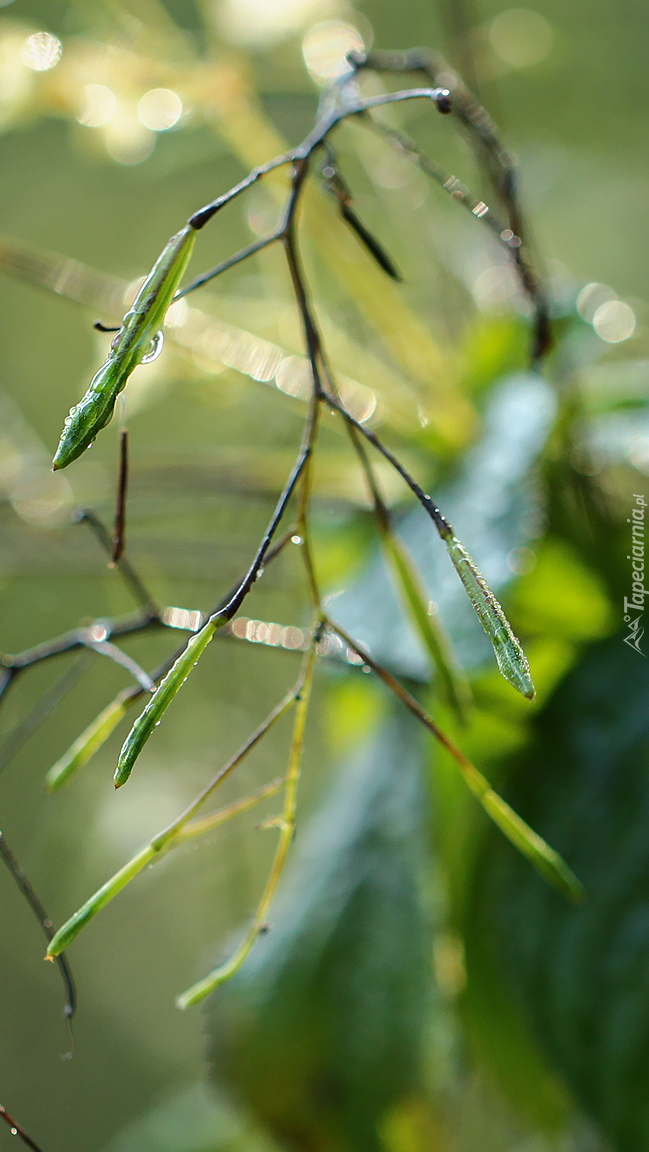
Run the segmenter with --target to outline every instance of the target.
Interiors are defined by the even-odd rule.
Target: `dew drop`
[[[156,360],[163,350],[164,342],[164,333],[160,330],[154,334],[151,346],[149,350],[142,358],[141,363],[146,364],[151,363]]]

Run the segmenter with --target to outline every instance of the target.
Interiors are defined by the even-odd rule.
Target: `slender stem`
[[[154,599],[129,561],[125,556],[121,556],[116,562],[116,566],[136,601],[147,610],[148,614],[152,617],[159,612]],[[106,553],[112,558],[113,548],[113,542],[103,523],[94,511],[90,509],[81,509],[75,516],[76,523],[87,523],[96,538]]]
[[[198,276],[181,289],[176,292],[172,302],[178,301],[237,264],[281,238],[281,234],[277,233],[269,237],[264,238],[252,243],[208,271]]]
[[[279,167],[292,162],[294,158],[294,151],[289,151],[252,170],[246,177],[231,189],[200,209],[190,217],[188,223],[197,230],[201,229],[218,211],[254,184],[262,177]]]
[[[324,398],[327,404],[341,415],[348,425],[353,427],[387,459],[404,480],[433,521],[440,535],[445,539],[452,537],[453,531],[449,522],[432,500],[430,496],[426,494],[397,458],[379,439],[376,434],[352,416],[341,402],[331,394],[327,393]]]
[[[177,831],[174,841],[174,847],[189,840],[213,830],[232,817],[250,809],[261,800],[277,794],[281,789],[284,783],[283,778],[278,778],[212,814],[198,819],[192,820]]]
[[[507,213],[511,235],[501,237],[512,248],[521,280],[534,308],[534,334],[531,355],[532,367],[539,367],[551,349],[553,341],[547,296],[528,245],[528,228],[519,197],[516,164],[499,137],[495,124],[486,110],[460,78],[456,77],[452,89],[452,112],[466,130],[479,162],[485,171]],[[362,67],[382,72],[421,72],[435,83],[438,76],[448,75],[449,67],[440,55],[422,49],[416,49],[406,52],[389,52],[351,53],[348,58],[354,72]]]
[[[240,607],[254,583],[263,571],[265,559],[278,526],[312,451],[312,430],[316,414],[312,410],[307,421],[301,447],[297,458],[277,503],[275,510],[253,560],[246,574],[236,587],[212,613],[209,618],[210,621],[220,623],[228,621]]]
[[[41,1148],[9,1114],[2,1104],[0,1104],[0,1117],[9,1127],[13,1135],[18,1135],[24,1144],[35,1152],[42,1152]]]
[[[155,692],[155,684],[151,677],[146,673],[136,661],[116,645],[107,640],[99,640],[92,635],[94,629],[101,629],[103,625],[99,624],[87,629],[88,636],[83,642],[94,651],[110,659],[114,662],[128,670],[141,687],[146,691]]]
[[[159,850],[173,840],[195,815],[220,784],[228,777],[260,742],[268,732],[293,706],[300,695],[304,682],[306,670],[302,669],[296,683],[229,761],[221,769],[176,820],[154,838],[151,843],[155,850]]]
[[[52,713],[65,696],[75,685],[86,670],[92,658],[89,653],[83,653],[71,665],[6,737],[0,746],[0,773],[6,767],[45,718]]]
[[[123,556],[125,548],[125,537],[126,503],[128,487],[128,432],[126,428],[122,428],[120,432],[120,463],[118,479],[116,510],[111,557],[112,564],[116,566]]]
[[[234,755],[192,802],[168,827],[158,834],[100,888],[86,902],[57,932],[50,942],[47,957],[52,960],[66,948],[86,924],[139,874],[145,867],[154,862],[173,847],[196,813],[212,795],[216,789],[250,753],[273,726],[288,712],[300,695],[304,681],[304,668],[294,686]],[[218,813],[211,817],[207,817],[205,821],[217,821]],[[196,826],[195,832],[186,834],[185,838],[202,830]]]
[[[255,915],[239,947],[230,959],[178,998],[177,1004],[182,1010],[205,998],[219,985],[227,980],[241,968],[259,936],[265,930],[268,912],[273,901],[294,835],[298,788],[308,706],[312,684],[317,638],[317,630],[312,633],[312,643],[303,665],[303,686],[297,699],[293,735],[288,767],[284,781],[285,789],[283,810],[276,823],[280,833],[279,839],[270,873]]]
[[[0,831],[0,856],[35,916],[48,942],[52,941],[54,934],[52,927],[52,922],[25,873],[7,843],[4,834]],[[76,1009],[76,991],[73,976],[65,955],[61,954],[57,958],[57,963],[65,991],[65,1004],[64,1013],[67,1021],[70,1025]]]

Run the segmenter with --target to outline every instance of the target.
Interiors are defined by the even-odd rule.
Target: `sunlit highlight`
[[[143,95],[138,104],[138,117],[143,126],[155,132],[167,131],[179,122],[183,112],[183,104],[177,93],[169,89],[157,88],[149,91]]]
[[[121,116],[112,118],[106,129],[105,141],[107,150],[112,159],[125,166],[135,166],[147,159],[153,150],[156,138],[155,133],[146,127],[134,116]]]
[[[636,325],[635,315],[631,307],[621,300],[611,300],[602,304],[596,311],[592,322],[594,330],[601,339],[609,343],[620,343],[633,335]]]
[[[579,314],[586,322],[592,323],[596,312],[602,304],[618,299],[616,292],[606,284],[595,282],[590,282],[580,292],[577,298],[576,307]]]
[[[190,610],[182,608],[170,606],[162,610],[160,617],[163,623],[169,627],[196,632],[199,630],[203,622],[202,613],[198,610]]]
[[[553,41],[553,30],[546,18],[534,10],[525,8],[514,8],[498,14],[492,22],[489,29],[489,38],[493,49],[503,62],[514,68],[522,68],[534,65],[545,59],[551,50]]]
[[[87,127],[101,127],[107,124],[115,114],[117,107],[117,99],[112,90],[103,84],[92,83],[84,86],[82,90],[83,105],[77,116],[78,122]]]
[[[239,616],[229,626],[229,633],[239,639],[253,643],[295,651],[308,651],[311,642],[309,630],[291,625],[286,626],[276,623]],[[356,651],[349,647],[334,633],[327,632],[318,643],[317,648],[318,655],[322,657],[338,658],[357,667],[365,662]]]
[[[350,51],[364,51],[364,42],[359,30],[347,22],[331,20],[316,25],[309,30],[304,38],[302,48],[304,59],[311,75],[318,83],[329,84],[339,76],[350,70],[346,58]]]
[[[54,68],[59,61],[63,51],[63,46],[58,38],[42,30],[28,37],[23,46],[21,55],[24,64],[33,71],[42,72]]]
[[[219,23],[225,37],[238,43],[264,45],[275,43],[303,29],[308,23],[327,16],[336,15],[343,5],[336,0],[253,0],[223,0],[219,7]]]

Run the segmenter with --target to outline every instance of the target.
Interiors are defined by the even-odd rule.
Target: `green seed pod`
[[[108,705],[92,722],[52,767],[46,775],[44,786],[46,791],[51,792],[56,791],[66,784],[74,774],[86,765],[95,753],[106,741],[127,711],[130,702],[121,694]]]
[[[485,632],[491,641],[500,672],[516,690],[529,699],[534,699],[535,691],[528,662],[519,640],[514,634],[502,608],[469,554],[457,538],[452,535],[444,538],[452,562],[462,582]]]
[[[100,430],[108,424],[112,417],[116,399],[125,386],[133,370],[140,364],[156,357],[162,345],[162,325],[168,308],[191,255],[196,233],[195,229],[187,225],[169,241],[140,290],[119,331],[113,339],[107,360],[95,375],[86,394],[78,404],[73,406],[65,422],[59,445],[53,461],[54,470],[64,468],[83,453],[91,444]]]
[[[216,622],[209,621],[200,631],[190,639],[183,653],[177,660],[133,726],[122,748],[114,778],[116,788],[125,783],[130,775],[134,764],[142,749],[162,715],[177,693],[212,637],[216,629]]]
[[[46,959],[53,959],[66,949],[92,917],[98,912],[124,888],[134,876],[156,857],[156,850],[151,845],[147,845],[95,893],[56,933],[49,944],[46,955]]]

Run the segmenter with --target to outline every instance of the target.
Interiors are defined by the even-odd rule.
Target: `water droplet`
[[[164,345],[164,333],[160,330],[154,334],[151,346],[149,350],[142,358],[141,363],[146,364],[150,363],[156,360],[161,353]]]
[[[295,535],[291,536],[291,542],[296,545],[298,545],[302,544],[302,537],[299,535]]]

